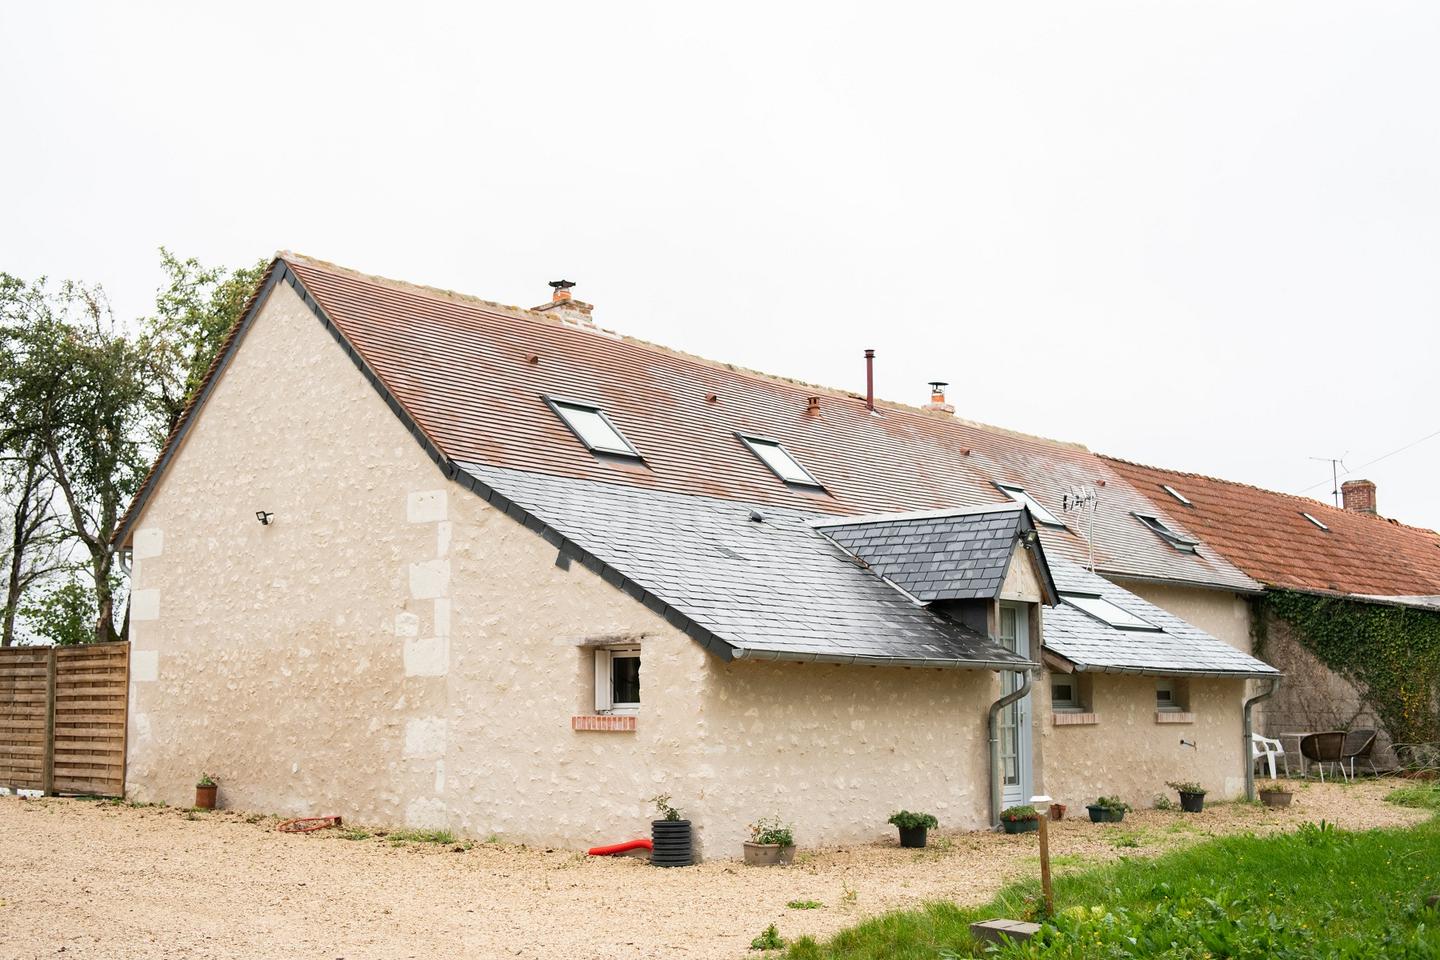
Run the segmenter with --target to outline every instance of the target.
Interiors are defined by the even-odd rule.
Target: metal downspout
[[[1026,668],[1022,671],[1008,671],[1022,674],[1022,684],[1016,690],[997,699],[989,708],[988,724],[990,759],[990,818],[992,830],[999,828],[1002,805],[1002,786],[1003,774],[1000,768],[1000,758],[997,720],[999,712],[1007,706],[1021,699],[1030,692],[1032,684],[1032,673],[1030,668]]]
[[[1254,705],[1273,696],[1277,692],[1281,682],[1281,677],[1273,677],[1270,682],[1270,686],[1268,690],[1245,701],[1243,708],[1243,747],[1242,754],[1245,760],[1245,794],[1247,802],[1255,800],[1254,759],[1252,752],[1252,709]]]

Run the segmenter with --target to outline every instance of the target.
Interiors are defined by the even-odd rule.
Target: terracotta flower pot
[[[1067,805],[1060,803],[1052,803],[1049,808],[1049,816],[1052,821],[1059,821],[1063,819],[1067,809]]]
[[[216,805],[218,785],[212,785],[208,786],[196,786],[196,794],[195,807],[199,809],[210,810],[215,809]]]
[[[744,862],[750,866],[788,865],[793,861],[795,846],[791,845],[783,847],[777,844],[760,844],[747,841],[744,844]]]
[[[1262,790],[1258,792],[1261,800],[1266,807],[1279,808],[1289,807],[1294,793],[1286,790]]]

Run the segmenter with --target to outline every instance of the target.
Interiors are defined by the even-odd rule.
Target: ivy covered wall
[[[1256,653],[1268,659],[1266,647],[1272,643],[1271,617],[1288,628],[1285,632],[1353,688],[1395,743],[1432,743],[1440,741],[1440,613],[1274,589],[1257,600]]]

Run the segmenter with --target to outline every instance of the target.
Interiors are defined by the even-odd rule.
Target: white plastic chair
[[[1279,740],[1268,738],[1252,733],[1252,763],[1263,758],[1268,764],[1271,780],[1277,779],[1276,757],[1280,757],[1283,763],[1287,778],[1289,777],[1288,760],[1283,745]]]

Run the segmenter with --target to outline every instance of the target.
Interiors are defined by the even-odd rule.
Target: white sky
[[[603,326],[714,358],[839,387],[863,389],[863,348],[876,347],[878,394],[923,403],[928,379],[951,380],[950,398],[967,418],[1083,443],[1102,452],[1291,491],[1329,495],[1327,455],[1357,466],[1440,430],[1437,377],[1440,239],[1440,6],[1428,3],[1146,3],[960,4],[564,4],[17,4],[1,7],[0,271],[103,282],[122,316],[144,313],[160,280],[155,247],[234,266],[288,248],[357,268],[527,306],[548,299],[547,279],[572,278]],[[1377,482],[1382,513],[1440,528],[1440,436],[1359,471]]]

